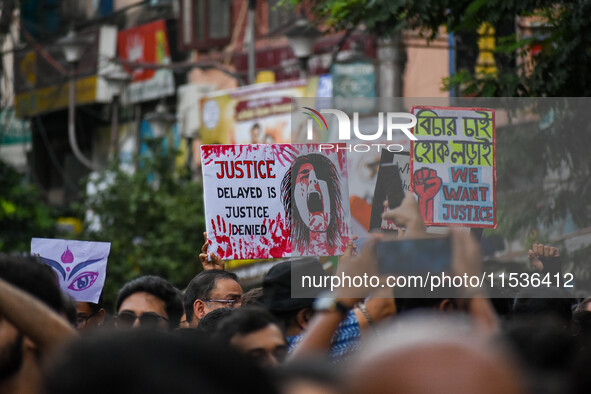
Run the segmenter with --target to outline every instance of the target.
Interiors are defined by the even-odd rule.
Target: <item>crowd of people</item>
[[[396,289],[340,288],[330,293],[306,298],[292,297],[294,267],[302,265],[317,273],[326,272],[316,257],[278,262],[265,275],[261,286],[245,292],[236,274],[224,270],[224,262],[208,250],[207,238],[199,256],[204,269],[189,282],[183,292],[159,276],[141,276],[125,284],[119,291],[112,316],[99,304],[72,301],[59,289],[52,269],[33,257],[0,256],[0,393],[90,394],[95,393],[327,393],[584,393],[590,388],[585,367],[591,362],[591,299],[580,300],[563,296],[558,289],[547,289],[546,294],[532,294],[537,289],[525,289],[509,298],[492,298],[482,290],[459,289],[453,298],[413,298],[397,296]],[[482,272],[479,243],[467,232],[451,231],[453,272],[457,274]],[[374,235],[358,253],[354,240],[350,242],[336,269],[351,275],[376,272],[373,244],[386,235]],[[416,201],[409,193],[399,207],[383,214],[405,229],[397,236],[414,238],[427,237]],[[531,269],[544,272],[559,253],[554,247],[536,244],[530,252]]]

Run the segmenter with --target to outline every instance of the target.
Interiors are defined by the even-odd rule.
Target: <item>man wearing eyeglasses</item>
[[[77,302],[76,305],[77,316],[76,317],[76,327],[78,331],[83,331],[96,328],[103,325],[104,323],[106,312],[102,305],[102,300],[98,304],[90,302]]]
[[[179,291],[166,280],[160,277],[154,276],[142,276],[124,285],[119,292],[116,303],[116,308],[117,312],[114,317],[115,327],[120,329],[133,328],[140,328],[173,329],[178,327],[183,310],[182,302]]]
[[[190,327],[194,328],[198,326],[200,320],[208,313],[216,309],[223,308],[237,308],[241,306],[243,290],[239,283],[236,274],[216,269],[208,269],[200,273],[193,278],[186,289],[184,299],[184,307],[188,323]]]

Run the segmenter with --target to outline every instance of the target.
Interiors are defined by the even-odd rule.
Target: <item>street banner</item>
[[[207,252],[214,252],[223,259],[257,259],[299,256],[327,256],[342,255],[351,236],[345,149],[337,150],[337,145],[327,150],[316,144],[270,144],[266,145],[202,145],[203,180],[207,235],[211,243]]]
[[[417,141],[411,141],[411,188],[418,198],[420,209],[426,224],[432,226],[456,226],[490,228],[496,228],[496,198],[495,113],[493,109],[415,106],[411,110],[418,120],[412,133],[417,137]]]
[[[308,79],[301,79],[276,83],[260,84],[252,85],[223,92],[213,92],[205,96],[201,101],[200,113],[202,142],[206,144],[265,144],[303,142],[303,138],[294,138],[295,130],[300,137],[305,133],[305,121],[292,122],[291,115],[293,100],[301,97],[316,96],[319,91],[321,78],[315,76]]]
[[[107,242],[93,242],[57,239],[33,238],[31,242],[31,254],[37,256],[46,264],[53,268],[59,281],[60,288],[79,302],[87,302],[98,303],[105,282],[107,262],[111,244]]]

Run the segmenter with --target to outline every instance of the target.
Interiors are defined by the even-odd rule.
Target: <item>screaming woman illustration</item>
[[[343,215],[339,173],[332,161],[323,155],[314,153],[297,157],[283,178],[281,185],[281,196],[287,218],[291,224],[292,253],[298,255],[333,255],[341,244],[340,233]]]

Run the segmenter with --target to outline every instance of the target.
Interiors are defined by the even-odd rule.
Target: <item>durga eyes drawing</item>
[[[68,286],[69,289],[77,291],[81,291],[86,289],[93,285],[96,280],[98,276],[98,272],[85,272],[82,273],[72,280]]]
[[[73,265],[74,257],[68,246],[61,256],[60,262],[44,257],[40,256],[41,260],[46,264],[52,267],[61,277],[66,284],[68,289],[75,291],[82,291],[91,287],[99,276],[98,271],[89,271],[79,272],[83,269],[103,260],[103,258],[88,260]]]

